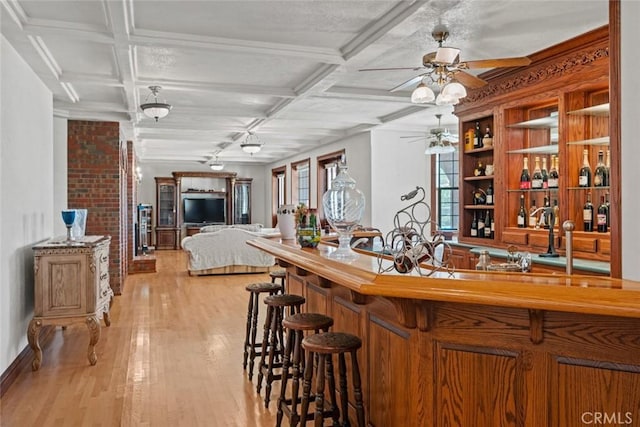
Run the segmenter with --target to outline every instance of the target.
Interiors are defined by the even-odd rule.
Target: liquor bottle
[[[478,229],[477,216],[475,211],[474,214],[473,220],[471,224],[470,236],[473,237],[477,237],[478,235]]]
[[[583,206],[583,229],[585,232],[589,232],[593,231],[594,208],[591,202],[591,194],[592,193],[588,192],[586,198],[587,196],[586,202]]]
[[[551,159],[551,168],[549,172],[548,184],[548,188],[558,188],[559,184],[559,174],[557,169],[558,167],[558,157],[554,155],[553,155]]]
[[[604,161],[604,154],[603,150],[598,150],[598,159],[596,167],[594,172],[593,179],[593,183],[595,187],[608,186],[606,168]]]
[[[611,225],[610,220],[610,209],[609,194],[607,191],[605,194],[605,203],[607,210],[607,225],[608,229]]]
[[[477,237],[484,238],[485,228],[485,220],[481,211],[478,216],[477,225]]]
[[[540,166],[540,157],[536,156],[535,159],[535,166],[533,174],[531,180],[531,189],[542,189],[543,187],[543,179]]]
[[[492,205],[494,204],[493,197],[494,196],[492,183],[490,183],[489,186],[486,191],[486,204],[488,205]]]
[[[480,128],[480,123],[476,122],[475,126],[474,143],[474,148],[481,148],[483,147],[483,143],[482,141],[483,137]]]
[[[528,157],[524,157],[523,162],[523,167],[520,178],[520,189],[525,190],[531,189],[531,181],[529,172],[528,167]]]
[[[492,214],[490,224],[490,238],[493,239],[494,239],[495,235],[495,218]]]
[[[558,200],[556,199],[554,199],[553,214],[554,212],[554,228],[558,228],[559,226],[560,221],[559,220],[559,211]]]
[[[523,192],[520,197],[520,207],[517,216],[517,224],[519,228],[525,228],[527,223],[526,219],[527,215],[525,208],[525,197]]]
[[[550,207],[549,197],[545,194],[543,205],[545,209],[542,212],[541,219],[542,227],[545,229],[549,229],[550,225],[549,224],[550,219],[547,215],[548,209],[546,209]]]
[[[547,189],[548,187],[548,180],[549,176],[547,168],[547,158],[543,156],[542,161],[542,166],[541,173],[542,175],[543,189]]]
[[[606,174],[607,180],[606,178],[607,184],[605,185],[609,186],[611,185],[610,176],[610,150],[608,149],[606,150],[605,165]]]
[[[591,179],[592,175],[590,166],[588,158],[588,151],[586,148],[583,152],[583,163],[579,171],[579,187],[591,187]]]
[[[531,199],[531,206],[529,212],[529,219],[528,224],[530,228],[536,228],[537,224],[536,216],[537,212],[535,212],[537,208],[535,199]]]
[[[607,232],[607,223],[608,209],[605,202],[605,197],[601,196],[600,204],[597,210],[597,231],[603,233]]]
[[[492,218],[491,214],[489,210],[487,210],[486,213],[484,221],[484,237],[486,238],[490,238],[491,236],[491,228]]]

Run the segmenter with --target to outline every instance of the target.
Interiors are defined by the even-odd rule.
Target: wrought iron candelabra
[[[406,274],[414,271],[421,276],[430,276],[436,272],[443,271],[453,274],[454,266],[452,262],[452,249],[441,232],[437,223],[431,219],[431,208],[425,201],[426,193],[424,188],[417,186],[415,190],[401,196],[401,201],[410,201],[420,194],[420,198],[397,212],[394,217],[394,229],[385,236],[382,250],[378,257],[379,273],[385,273],[395,270],[400,273]],[[435,225],[436,232],[431,236],[431,225]],[[389,266],[388,259],[390,255],[393,263]]]

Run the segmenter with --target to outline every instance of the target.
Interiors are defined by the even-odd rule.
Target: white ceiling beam
[[[59,77],[61,81],[69,81],[67,82],[75,81],[84,84],[98,85],[104,87],[124,87],[123,82],[118,77],[114,76],[91,73],[82,73],[78,72],[62,71]]]
[[[273,96],[277,97],[290,98],[295,97],[296,93],[293,89],[284,87],[276,87],[240,84],[231,84],[208,82],[201,82],[184,80],[166,79],[155,79],[140,77],[137,81],[137,87],[147,87],[151,85],[160,85],[165,89],[178,90],[207,91],[214,92],[237,93]]]
[[[394,92],[392,93],[388,91],[377,89],[337,86],[333,86],[320,96],[345,99],[370,101],[391,102],[397,102],[406,104],[410,104],[410,94]]]
[[[64,110],[73,110],[84,111],[99,112],[112,113],[116,112],[123,113],[129,113],[125,106],[119,103],[107,102],[94,102],[84,101],[76,103],[71,103],[64,101],[54,101],[54,107]]]
[[[201,50],[213,50],[258,55],[297,57],[314,61],[332,64],[341,64],[345,62],[339,51],[333,49],[289,44],[228,38],[203,36],[147,30],[136,28],[131,37],[131,41],[137,45],[146,45],[176,47]]]

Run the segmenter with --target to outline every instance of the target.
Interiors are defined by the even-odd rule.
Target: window
[[[310,174],[309,176],[310,162],[309,158],[296,163],[292,163],[291,167],[292,169],[292,184],[294,187],[292,192],[294,197],[293,204],[299,204],[303,203],[309,207],[310,205]]]
[[[331,188],[331,183],[337,174],[337,165],[345,154],[344,150],[317,157],[317,185],[318,190],[317,194],[318,200],[318,216],[323,227],[327,224],[322,211],[322,197],[327,190]]]
[[[435,162],[432,175],[435,189],[434,193],[435,199],[432,207],[436,212],[436,220],[441,230],[448,231],[457,231],[459,224],[459,191],[458,187],[459,173],[459,161],[457,151],[451,153],[435,155]]]
[[[272,226],[275,227],[277,223],[277,211],[280,206],[286,204],[286,168],[287,167],[283,166],[272,170]]]

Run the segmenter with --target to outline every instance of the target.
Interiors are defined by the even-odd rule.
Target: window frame
[[[280,204],[286,204],[286,165],[277,168],[273,168],[271,172],[272,178],[272,192],[271,196],[272,204],[272,227],[276,227],[277,223],[277,212]],[[282,177],[282,184],[283,191],[280,195],[280,184],[279,180],[281,175]],[[284,203],[280,203],[281,200]],[[282,196],[281,198],[278,196]]]
[[[333,163],[339,163],[346,154],[346,149],[341,150],[329,153],[317,157],[317,212],[317,216],[320,221],[321,226],[324,228],[327,224],[323,211],[322,202],[322,197],[330,185],[330,183],[325,172],[326,168],[326,165]]]
[[[460,180],[461,174],[460,165],[461,163],[460,154],[457,150],[449,155],[452,155],[451,161],[455,163],[456,175],[452,181],[451,185],[447,187],[440,187],[440,160],[443,155],[437,154],[431,156],[431,208],[433,216],[432,219],[431,231],[433,235],[438,232],[448,237],[456,236],[459,234],[460,220],[460,189],[461,185]],[[448,191],[452,190],[457,191],[458,198],[450,203],[455,210],[452,209],[452,217],[457,217],[457,228],[443,229],[441,227],[442,206],[440,200],[440,195],[443,190]]]
[[[310,169],[311,159],[307,157],[306,159],[299,161],[291,163],[292,185],[292,203],[296,205],[304,202],[307,207],[311,207],[310,180]],[[307,168],[306,186],[307,198],[305,202],[300,199],[300,192],[301,188],[300,177],[300,171]]]

